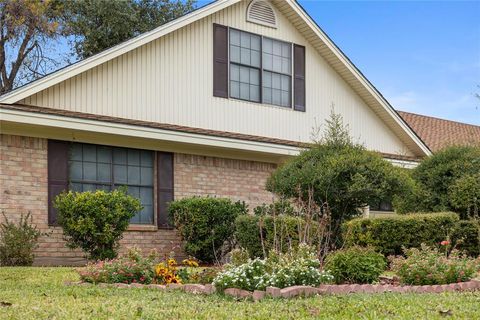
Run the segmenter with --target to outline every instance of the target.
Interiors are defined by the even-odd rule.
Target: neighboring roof
[[[272,1],[277,9],[288,18],[291,22],[318,51],[332,67],[372,109],[403,142],[418,156],[430,155],[431,151],[403,120],[380,93],[365,77],[359,70],[332,41],[300,5],[294,0],[282,0],[280,1]],[[25,98],[97,66],[192,23],[233,5],[243,0],[218,0],[166,24],[86,59],[78,62],[10,92],[0,97],[0,102],[10,104],[16,103]]]
[[[305,148],[310,145],[302,142],[287,140],[259,136],[242,134],[232,132],[212,130],[192,127],[145,121],[128,119],[101,115],[65,110],[18,104],[6,104],[0,103],[0,109],[15,110],[27,112],[39,113],[58,116],[107,122],[131,125],[181,132],[203,135],[221,137],[241,140],[267,143],[294,147]],[[418,161],[419,159],[415,157],[395,154],[379,153],[384,157],[390,159],[410,161]]]
[[[401,116],[407,123],[418,135],[433,152],[435,152],[445,147],[452,145],[480,145],[480,126],[447,120],[408,112],[398,111]]]

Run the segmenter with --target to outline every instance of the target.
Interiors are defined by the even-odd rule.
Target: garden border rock
[[[459,292],[480,290],[480,280],[469,280],[471,281],[441,285],[407,286],[394,286],[390,284],[378,284],[374,285],[368,284],[321,285],[317,287],[305,286],[294,286],[281,289],[274,287],[267,287],[265,291],[257,290],[253,292],[236,288],[228,288],[224,290],[223,294],[239,299],[251,299],[258,301],[266,297],[275,298],[290,298],[302,296],[304,297],[316,295],[322,295],[329,294],[333,295],[357,293],[383,293],[387,292],[400,293],[424,293]],[[137,283],[128,284],[122,283],[117,283],[111,284],[101,283],[96,286],[103,288],[141,288],[161,290],[178,290],[194,294],[205,294],[209,295],[215,293],[216,289],[213,285],[209,284],[204,285],[200,284],[174,284],[166,285],[150,284],[146,285]],[[93,284],[86,282],[65,282],[65,285],[94,286]]]

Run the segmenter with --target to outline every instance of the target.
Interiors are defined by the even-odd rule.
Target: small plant
[[[234,222],[237,216],[247,214],[247,208],[245,204],[241,202],[233,202],[229,199],[220,198],[194,197],[179,200],[172,202],[169,207],[169,211],[170,217],[185,243],[184,249],[186,253],[204,262],[210,263],[217,262],[221,257],[220,251],[224,244],[230,242],[232,239],[235,228]]]
[[[455,250],[451,251],[448,256],[437,249],[422,245],[421,248],[413,248],[404,250],[406,257],[402,257],[392,258],[391,267],[399,277],[402,283],[410,285],[430,285],[445,284],[468,281],[475,276],[476,272],[480,271],[480,259],[474,260],[461,255]],[[448,244],[444,244],[446,247]]]
[[[236,248],[230,252],[230,260],[231,265],[236,266],[238,266],[247,263],[249,258],[249,254],[247,250],[243,248]]]
[[[287,253],[279,253],[272,251],[267,259],[262,259],[256,258],[252,260],[250,258],[246,263],[236,266],[231,266],[223,272],[219,273],[213,282],[219,290],[223,290],[227,288],[238,288],[252,291],[255,290],[264,290],[268,286],[274,286],[282,288],[297,285],[306,285],[317,286],[322,283],[330,283],[334,278],[326,271],[320,270],[320,261],[316,258],[315,251],[311,247],[301,244],[298,248]]]
[[[155,281],[154,267],[157,256],[156,252],[151,252],[147,257],[143,257],[142,252],[136,248],[132,248],[124,255],[117,259],[101,261],[94,263],[90,263],[84,268],[78,270],[81,280],[85,282],[96,283],[136,283],[149,284]]]
[[[124,232],[128,227],[130,219],[138,212],[142,209],[140,201],[133,197],[126,194],[126,189],[120,188],[110,192],[99,190],[92,192],[73,192],[63,193],[56,197],[55,202],[55,207],[58,211],[58,222],[63,227],[63,231],[66,236],[67,245],[71,248],[80,248],[87,253],[89,259],[99,260],[116,258],[117,254],[118,241],[122,238]]]
[[[328,255],[326,261],[326,267],[334,277],[336,283],[356,283],[363,284],[372,283],[378,280],[379,276],[383,273],[387,265],[385,259],[382,254],[376,252],[371,248],[356,247],[338,250]]]
[[[25,215],[22,214],[18,223],[16,224],[13,222],[9,221],[4,213],[3,214],[5,222],[0,224],[0,265],[5,266],[28,266],[32,265],[34,258],[34,250],[38,245],[37,243],[40,236],[43,235],[36,227],[31,224],[31,216],[29,212]]]
[[[182,283],[181,277],[178,273],[178,269],[176,260],[171,257],[162,262],[161,262],[155,266],[155,282],[158,284],[177,284]]]

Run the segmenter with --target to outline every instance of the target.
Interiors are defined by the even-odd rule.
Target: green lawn
[[[341,319],[429,319],[444,318],[441,312],[450,310],[451,318],[480,319],[480,292],[473,293],[413,294],[404,295],[394,294],[331,296],[321,296],[304,299],[278,300],[268,299],[258,303],[246,301],[236,301],[230,298],[218,296],[200,296],[177,292],[165,292],[147,289],[120,289],[91,287],[65,286],[63,281],[75,281],[79,279],[72,268],[0,268],[0,319],[245,319],[297,319],[308,318]]]

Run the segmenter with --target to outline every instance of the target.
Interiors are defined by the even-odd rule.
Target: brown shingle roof
[[[480,145],[480,126],[474,125],[426,116],[407,112],[397,111],[406,122],[417,134],[432,151],[435,152],[445,147],[452,145]]]
[[[259,136],[230,132],[191,127],[169,124],[121,118],[73,111],[34,106],[21,104],[6,104],[0,103],[0,109],[18,110],[28,112],[32,112],[53,115],[77,118],[92,120],[109,122],[122,124],[135,125],[146,127],[182,132],[213,136],[229,138],[250,141],[260,142],[297,147],[304,148],[309,146],[309,144],[303,142]],[[418,161],[419,158],[411,156],[397,154],[383,153],[379,153],[384,157],[390,159],[413,161]]]

